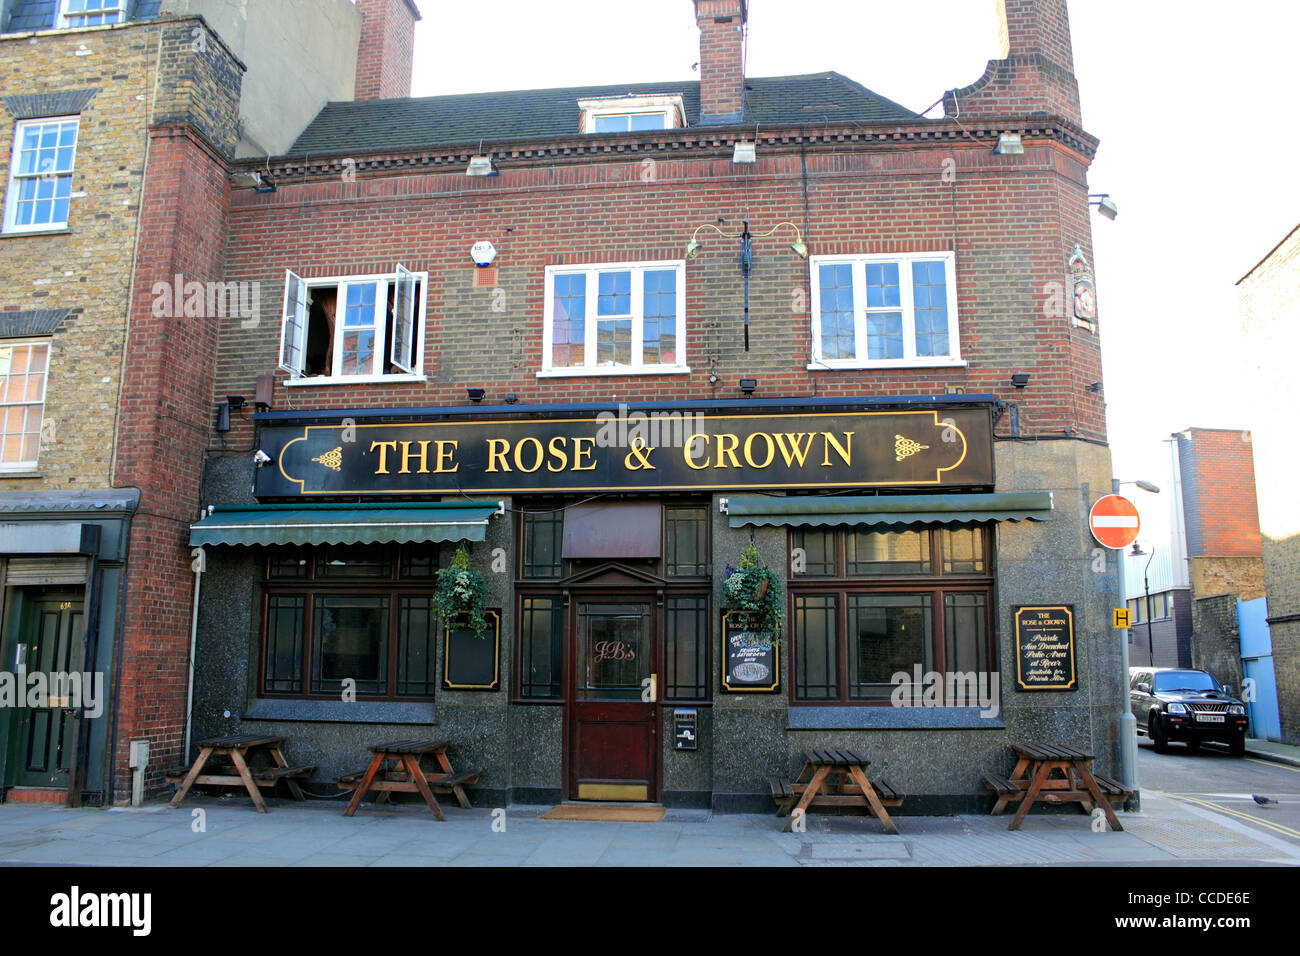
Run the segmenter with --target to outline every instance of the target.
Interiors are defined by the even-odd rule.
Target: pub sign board
[[[658,412],[603,412],[569,416],[364,423],[348,417],[337,424],[262,425],[259,445],[273,460],[257,470],[255,494],[266,499],[345,495],[642,491],[892,487],[986,486],[994,484],[991,410],[983,405],[916,410],[734,413],[707,414],[689,409]]]
[[[1073,611],[1071,606],[1023,606],[1015,608],[1015,629],[1017,686],[1020,691],[1073,691],[1078,689]]]
[[[778,636],[768,632],[758,632],[730,624],[731,613],[723,613],[722,628],[724,644],[722,658],[722,689],[731,692],[774,692],[779,689],[780,679],[779,645]]]
[[[494,691],[500,688],[500,612],[494,609],[483,612],[489,626],[481,637],[468,627],[443,626],[443,688],[450,690],[471,690]]]

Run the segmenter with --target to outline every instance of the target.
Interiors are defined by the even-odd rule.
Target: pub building
[[[768,778],[794,774],[807,747],[857,749],[905,795],[902,813],[988,809],[980,774],[1010,769],[1010,741],[1051,740],[1095,751],[1100,772],[1117,775],[1123,673],[1109,614],[1118,597],[1118,565],[1088,537],[1088,507],[1110,487],[1097,331],[1091,293],[1088,167],[1098,142],[1082,130],[1064,0],[1002,0],[1003,53],[974,84],[945,94],[943,118],[923,118],[835,72],[768,79],[741,75],[749,5],[741,0],[693,0],[702,43],[699,81],[409,98],[409,85],[374,99],[327,104],[286,155],[252,163],[276,189],[232,189],[224,279],[267,288],[259,321],[222,320],[201,518],[189,530],[199,581],[191,739],[245,731],[283,735],[289,760],[318,767],[308,786],[324,794],[384,739],[445,737],[455,766],[481,769],[474,806],[622,800],[729,811],[771,811]],[[774,576],[783,624],[774,632],[736,625],[724,582],[750,546]],[[443,626],[434,603],[438,575],[462,548],[485,583],[486,631]]]

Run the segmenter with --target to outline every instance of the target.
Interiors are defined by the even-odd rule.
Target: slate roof
[[[578,100],[655,95],[681,95],[687,126],[699,126],[699,81],[670,82],[482,93],[444,96],[328,103],[291,146],[290,154],[397,150],[483,142],[486,150],[494,142],[553,138],[578,134],[582,120]],[[916,120],[919,115],[834,71],[798,76],[749,78],[746,82],[744,123],[738,125],[786,126],[850,122],[869,123]]]
[[[0,25],[0,33],[13,33],[53,29],[57,28],[56,19],[60,4],[59,0],[17,0],[7,22]],[[133,5],[128,1],[128,21],[154,19],[158,14],[161,0],[137,0]]]

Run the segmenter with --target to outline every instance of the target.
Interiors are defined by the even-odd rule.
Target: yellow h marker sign
[[[1123,629],[1131,627],[1131,614],[1130,609],[1126,608],[1113,610],[1113,627]]]

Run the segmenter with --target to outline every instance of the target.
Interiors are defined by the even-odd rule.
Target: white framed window
[[[310,385],[423,379],[424,322],[428,274],[411,272],[399,263],[393,273],[312,279],[306,281],[287,269],[281,333],[280,366],[290,373],[289,385]]]
[[[876,254],[820,256],[810,258],[812,299],[812,355],[809,369],[964,365],[960,356],[954,254],[948,251],[911,254]]]
[[[538,375],[641,374],[687,372],[685,349],[685,264],[682,260],[635,263],[618,263],[547,267],[542,371]]]
[[[60,28],[74,28],[118,23],[124,20],[124,10],[127,0],[61,0],[59,22]]]
[[[578,104],[582,111],[583,133],[608,133],[678,128],[683,125],[684,110],[680,96],[643,96],[588,100],[580,100]]]
[[[29,470],[37,464],[42,427],[50,344],[49,340],[0,342],[0,472]]]
[[[67,228],[79,122],[79,117],[61,117],[20,121],[16,124],[5,207],[4,232],[37,232]]]

